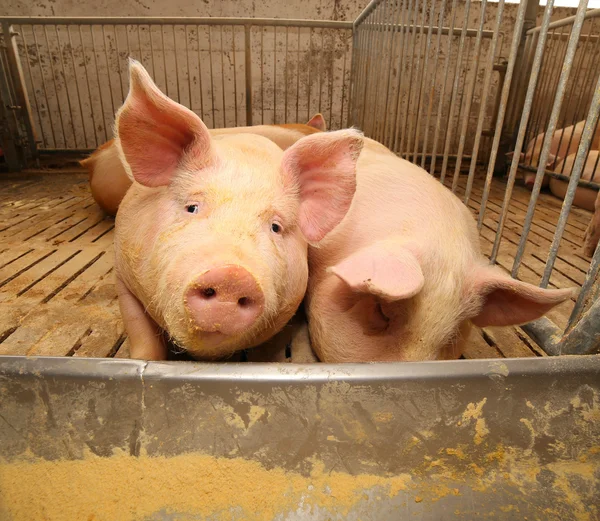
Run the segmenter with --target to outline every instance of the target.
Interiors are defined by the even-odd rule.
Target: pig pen
[[[597,11],[587,11],[583,1],[575,16],[554,20],[551,2],[543,11],[534,2],[510,5],[465,1],[372,1],[355,22],[200,18],[3,18],[0,78],[3,159],[9,172],[1,174],[0,279],[0,519],[351,519],[598,519],[600,499],[600,384],[598,276],[599,248],[591,261],[580,250],[592,212],[570,206],[598,115]],[[290,331],[282,331],[284,351],[249,350],[236,360],[256,363],[145,363],[128,359],[128,341],[120,318],[113,277],[113,220],[102,213],[90,195],[86,177],[73,161],[111,138],[113,116],[127,92],[126,58],[140,59],[165,93],[198,113],[210,127],[307,121],[316,111],[324,114],[329,129],[355,125],[400,155],[428,169],[460,197],[479,221],[483,252],[518,279],[550,287],[582,287],[579,297],[556,308],[544,319],[523,327],[478,329],[459,361],[404,364],[299,365]],[[566,204],[538,187],[531,192],[520,184],[518,158],[504,166],[504,152],[520,149],[532,133],[535,106],[551,107],[542,128],[550,133],[570,118],[590,122],[570,176]],[[539,92],[544,57],[568,66],[545,99]],[[547,52],[553,30],[565,47],[563,54]],[[580,108],[564,110],[565,91]],[[594,89],[574,88],[585,78]]]

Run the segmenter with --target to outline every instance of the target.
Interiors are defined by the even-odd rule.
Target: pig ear
[[[420,292],[424,284],[424,279],[419,262],[413,252],[407,248],[392,242],[385,242],[381,241],[358,251],[337,265],[327,269],[340,278],[355,292],[371,294],[389,302],[410,298]]]
[[[315,115],[307,122],[307,125],[317,129],[324,132],[327,130],[326,123],[322,114],[320,113],[319,113]]]
[[[141,184],[152,187],[167,185],[173,178],[178,168],[184,161],[191,162],[198,167],[208,162],[210,155],[210,136],[206,127],[196,114],[165,96],[153,82],[147,72],[139,62],[130,58],[130,90],[124,104],[118,112],[116,118],[116,130],[121,156],[130,176]]]
[[[363,145],[363,138],[361,132],[352,129],[326,133],[316,133],[302,138],[285,152],[282,162],[282,169],[287,179],[299,187],[300,199],[299,226],[306,239],[310,242],[317,242],[338,225],[347,213],[356,189],[356,164]]]
[[[470,320],[478,327],[493,326],[503,326],[523,324],[536,319],[542,316],[555,306],[574,296],[575,289],[548,290],[513,279],[498,268],[490,266],[478,266],[472,274],[475,294],[481,299],[481,308],[475,317]]]
[[[558,156],[555,155],[550,153],[548,156],[547,162],[546,164],[548,169],[552,168],[556,163],[558,159]]]

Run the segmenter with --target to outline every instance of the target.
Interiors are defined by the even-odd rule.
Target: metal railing
[[[145,66],[163,92],[194,111],[212,128],[268,123],[306,122],[315,112],[323,113],[330,128],[341,128],[347,125],[352,23],[330,21],[230,18],[55,18],[0,18],[5,55],[22,64],[23,96],[31,101],[30,107],[24,110],[28,134],[40,150],[91,150],[111,138],[115,112],[123,102],[128,91],[127,60],[130,55]],[[24,104],[15,104],[16,110],[22,109]]]

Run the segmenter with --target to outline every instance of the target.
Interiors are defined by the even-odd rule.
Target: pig
[[[132,358],[165,359],[167,352],[163,333],[195,358],[216,359],[262,343],[276,334],[292,317],[304,297],[307,281],[307,242],[318,243],[342,220],[354,196],[356,163],[363,143],[361,133],[353,129],[305,136],[285,152],[269,139],[253,134],[230,134],[213,137],[197,115],[163,95],[138,61],[130,61],[130,91],[116,118],[116,147],[133,184],[124,197],[116,217],[115,238],[115,273],[120,309],[130,342]]]
[[[584,237],[583,254],[589,257],[592,257],[600,240],[600,191],[597,195],[595,202],[595,208],[594,213],[586,230]]]
[[[312,347],[322,362],[411,361],[459,358],[472,326],[505,326],[534,320],[573,295],[574,289],[547,290],[513,279],[497,267],[491,266],[481,253],[475,220],[465,205],[450,191],[421,168],[396,156],[384,147],[365,138],[365,144],[358,161],[356,194],[349,211],[342,221],[318,246],[309,248],[309,281],[305,303]]]
[[[600,182],[600,152],[592,150],[589,154],[584,167],[581,177],[582,180],[591,181],[593,176],[595,182]],[[590,188],[580,187],[577,188],[573,202],[575,206],[594,212],[594,205],[596,198],[598,192]],[[553,195],[563,200],[567,191],[568,182],[555,178],[551,178],[550,183],[550,189]],[[571,175],[572,169],[576,158],[576,154],[571,154],[553,168],[555,172],[562,173],[567,176]]]
[[[81,161],[80,165],[88,171],[91,192],[94,199],[104,212],[112,216],[116,215],[120,203],[132,182],[128,176],[121,162],[115,141],[112,139],[102,145],[87,158]],[[264,125],[210,130],[211,135],[216,136],[238,133],[255,133],[266,137],[285,150],[291,146],[303,136],[326,130],[326,125],[323,116],[319,113],[312,117],[307,124]]]
[[[554,170],[557,163],[569,155],[577,152],[585,124],[585,119],[574,125],[569,126],[562,129],[557,129],[553,135],[546,167],[549,170]],[[519,162],[537,168],[539,164],[539,159],[541,152],[544,139],[545,133],[541,133],[535,138],[530,141],[527,146],[526,151],[521,153]],[[529,189],[533,188],[536,174],[533,172],[525,172],[524,177],[525,184]],[[600,149],[600,126],[598,126],[593,137],[591,149]],[[549,176],[544,176],[542,187],[547,187],[550,182]],[[511,158],[513,153],[507,154]]]

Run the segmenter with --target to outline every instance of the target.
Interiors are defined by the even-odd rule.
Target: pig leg
[[[595,211],[585,232],[583,250],[585,255],[592,258],[597,245],[600,240],[600,192],[596,199],[595,206]]]
[[[142,305],[136,297],[130,292],[122,281],[117,276],[117,290],[120,308],[126,331],[130,340],[130,358],[146,360],[167,360],[167,349],[162,336],[161,331],[157,324],[147,315]]]

